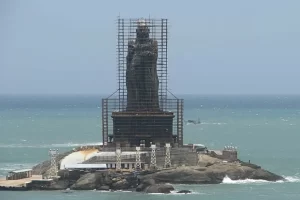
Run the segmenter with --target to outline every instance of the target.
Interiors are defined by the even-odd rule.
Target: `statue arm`
[[[127,60],[126,58],[127,62],[127,69],[130,64],[133,58],[134,53],[135,49],[134,41],[130,41],[129,40],[128,45]]]

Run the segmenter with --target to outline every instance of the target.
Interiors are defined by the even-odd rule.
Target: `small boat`
[[[198,121],[194,120],[188,120],[184,122],[188,125],[189,124],[201,124],[200,118],[198,118]]]

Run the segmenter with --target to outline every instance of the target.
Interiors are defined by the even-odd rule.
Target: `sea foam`
[[[222,184],[254,184],[271,183],[285,183],[292,182],[292,183],[296,182],[300,182],[300,178],[296,176],[282,176],[287,180],[282,180],[274,182],[258,179],[252,179],[236,180],[232,180],[227,176],[223,178]]]

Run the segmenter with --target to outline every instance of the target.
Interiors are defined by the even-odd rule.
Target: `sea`
[[[64,193],[60,191],[50,191],[8,192],[0,191],[0,200],[54,200],[58,199],[87,200],[111,199],[126,200],[151,199],[160,200],[177,199],[204,200],[223,199],[221,200],[237,199],[250,200],[285,199],[300,200],[300,96],[294,95],[177,95],[185,99],[184,110],[184,120],[200,120],[201,124],[184,124],[184,143],[193,143],[204,144],[210,149],[221,149],[225,146],[234,146],[238,148],[238,155],[240,159],[258,164],[264,168],[285,177],[288,181],[270,182],[259,180],[242,180],[234,181],[226,177],[220,185],[174,185],[176,192],[169,194],[147,194],[121,191],[113,192],[87,191],[75,191],[71,193]],[[0,176],[5,176],[10,170],[29,168],[36,164],[49,158],[48,153],[49,149],[57,149],[60,153],[79,146],[98,144],[102,143],[101,128],[101,95],[0,95]],[[177,191],[184,189],[192,190],[192,194],[176,194]]]

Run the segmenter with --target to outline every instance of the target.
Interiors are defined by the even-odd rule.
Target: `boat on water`
[[[185,121],[185,123],[186,125],[191,124],[195,124],[196,125],[197,124],[201,124],[200,118],[198,118],[198,121],[194,120],[189,120]]]

